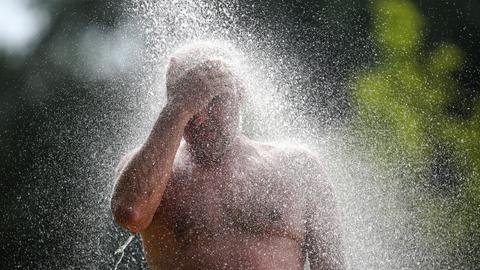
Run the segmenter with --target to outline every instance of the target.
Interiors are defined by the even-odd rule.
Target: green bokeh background
[[[462,49],[454,43],[448,40],[442,41],[434,46],[425,46],[425,19],[415,3],[408,1],[394,1],[379,0],[370,3],[373,17],[371,31],[380,54],[378,62],[353,74],[351,81],[354,115],[351,121],[351,130],[364,134],[359,143],[366,144],[375,157],[375,161],[387,170],[397,169],[403,171],[403,184],[399,192],[404,192],[410,202],[411,206],[422,210],[418,218],[427,225],[426,233],[431,232],[432,241],[437,237],[447,238],[450,245],[442,247],[459,260],[464,260],[466,265],[478,264],[480,236],[480,100],[476,95],[459,106],[470,106],[468,113],[457,115],[449,111],[449,107],[462,101],[462,86],[454,75],[463,69],[466,57]]]

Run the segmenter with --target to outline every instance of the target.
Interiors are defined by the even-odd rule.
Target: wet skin
[[[230,86],[226,72],[217,65],[213,68],[199,67],[186,75],[187,80],[170,87],[169,102],[160,115],[150,135],[144,144],[125,157],[118,166],[117,180],[112,198],[112,210],[115,220],[129,231],[141,233],[146,256],[150,269],[303,269],[305,258],[309,259],[311,269],[345,269],[343,250],[333,194],[316,157],[300,147],[259,143],[244,137],[239,130],[239,97],[225,90]],[[190,96],[188,89],[203,91],[201,96]],[[192,79],[199,74],[205,74],[200,80]],[[198,99],[203,99],[205,105],[198,105]]]
[[[278,147],[257,143],[243,137],[237,139],[232,150],[235,154],[226,162],[209,167],[198,166],[191,159],[185,147],[180,147],[171,180],[167,188],[163,199],[149,227],[141,233],[148,262],[152,269],[303,269],[306,229],[304,216],[306,205],[304,187],[298,182],[298,178],[288,161],[298,159],[299,153],[289,154]],[[161,255],[165,250],[169,252],[169,256]]]

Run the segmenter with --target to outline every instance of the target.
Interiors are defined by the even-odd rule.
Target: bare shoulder
[[[281,164],[300,169],[304,169],[308,168],[321,170],[322,165],[319,157],[317,153],[312,150],[306,145],[287,142],[257,142],[255,141],[252,145],[258,149],[258,151],[279,161]]]
[[[289,174],[293,174],[297,181],[304,182],[314,182],[315,185],[328,185],[328,180],[325,173],[324,166],[318,154],[307,145],[298,144],[287,142],[258,142],[254,141],[252,144],[257,150],[261,154],[271,160],[279,170],[287,170]]]
[[[255,142],[254,144],[257,149],[266,156],[273,160],[274,168],[281,173],[282,178],[291,184],[294,183],[301,189],[303,194],[310,199],[320,199],[332,196],[333,189],[325,171],[324,166],[318,154],[306,145],[281,142]]]

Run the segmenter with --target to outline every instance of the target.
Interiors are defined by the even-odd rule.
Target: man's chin
[[[222,147],[223,148],[216,147],[213,145],[204,145],[202,146],[196,146],[192,147],[192,155],[196,163],[202,163],[206,164],[211,163],[220,163],[226,151],[226,148]]]

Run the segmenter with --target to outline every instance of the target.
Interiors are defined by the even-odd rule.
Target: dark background
[[[84,0],[80,1],[38,1],[29,3],[47,11],[51,22],[37,37],[34,44],[19,53],[0,50],[0,229],[2,269],[108,269],[113,267],[115,258],[112,253],[128,236],[109,219],[109,200],[113,170],[121,152],[125,150],[121,139],[129,137],[130,126],[122,115],[135,115],[130,99],[119,91],[134,71],[130,69],[114,69],[105,76],[96,77],[87,72],[88,67],[78,39],[85,30],[95,28],[104,33],[110,33],[128,21],[124,5],[117,1]],[[343,122],[349,115],[349,94],[344,82],[353,70],[376,62],[376,49],[370,37],[370,14],[368,1],[241,1],[239,11],[246,16],[238,21],[245,24],[253,19],[277,36],[279,53],[294,54],[305,64],[307,77],[304,83],[316,85],[315,91],[298,91],[290,94],[293,99],[297,96],[308,96],[310,110],[305,114],[320,115],[318,124],[326,126]],[[463,69],[455,75],[462,85],[462,99],[452,107],[452,114],[468,115],[468,101],[478,94],[480,87],[480,1],[473,0],[453,1],[415,1],[426,21],[425,52],[444,41],[454,43],[464,51],[466,63]],[[137,269],[145,266],[137,238],[134,245],[129,247],[122,267]],[[92,55],[97,52],[93,43]]]

